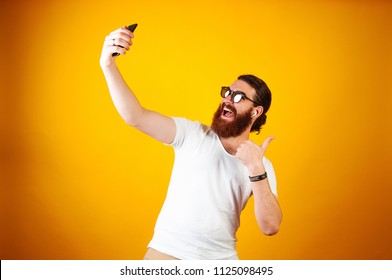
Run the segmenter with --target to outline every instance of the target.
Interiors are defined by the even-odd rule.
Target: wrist
[[[261,181],[267,178],[268,176],[267,177],[267,172],[263,172],[265,173],[255,176],[249,176],[250,182],[256,182]]]
[[[114,71],[117,67],[116,63],[113,61],[114,62],[106,61],[101,61],[101,68],[103,71],[104,72],[110,72]]]
[[[260,175],[265,173],[265,169],[263,164],[259,163],[261,164],[258,164],[248,167],[248,172],[249,176],[255,176]]]

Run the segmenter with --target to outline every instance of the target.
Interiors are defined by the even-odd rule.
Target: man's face
[[[247,99],[243,99],[237,103],[232,102],[232,95],[227,96],[229,97],[222,98],[222,101],[214,115],[211,127],[220,137],[225,138],[235,137],[241,135],[245,130],[251,126],[253,119],[252,120],[253,103]],[[246,96],[252,99],[255,94],[255,90],[249,85],[245,81],[238,80],[230,85],[230,89],[234,91],[240,91],[246,94]]]

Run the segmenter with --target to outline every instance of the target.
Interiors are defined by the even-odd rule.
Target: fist
[[[271,136],[265,140],[261,146],[260,146],[253,142],[249,140],[244,141],[238,148],[235,156],[246,166],[251,173],[258,173],[254,175],[256,175],[260,173],[265,171],[262,160],[267,148],[269,143],[275,138]]]
[[[111,55],[114,53],[119,53],[125,56],[126,51],[130,50],[134,36],[132,32],[128,30],[126,26],[118,29],[110,33],[105,39],[101,54],[100,63],[102,68],[112,65],[114,62],[116,57]]]

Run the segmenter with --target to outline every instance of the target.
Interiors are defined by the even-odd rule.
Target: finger
[[[112,36],[123,39],[123,40],[127,41],[131,41],[134,37],[133,33],[130,31],[126,29],[125,28],[124,32],[117,33],[113,35]]]
[[[129,36],[121,34],[115,34],[113,35],[108,35],[105,39],[105,43],[109,45],[113,45],[113,43],[118,44],[132,45],[132,38],[129,37]]]
[[[130,37],[133,38],[134,36],[133,32],[129,30],[127,26],[124,26],[121,30],[121,32],[126,34]]]
[[[120,46],[114,46],[114,50],[113,53],[119,53],[123,55],[127,54],[126,53],[126,49]]]
[[[107,54],[119,53],[123,55],[127,54],[126,53],[126,49],[122,47],[118,46],[116,46],[110,45],[106,47],[105,52],[109,53]]]
[[[263,151],[265,151],[270,143],[274,138],[273,136],[268,136],[270,137],[267,137],[261,146],[260,146]]]
[[[129,37],[127,38],[121,37],[117,37],[107,36],[105,40],[104,45],[107,47],[114,46],[118,46],[122,48],[124,48],[129,51],[130,50],[130,46],[132,46],[132,42]]]
[[[109,36],[105,41],[105,46],[108,47],[115,46],[123,48],[127,50],[128,52],[130,49],[131,44],[132,46],[132,42],[129,42],[122,39],[116,38],[112,38],[111,40]]]
[[[109,35],[115,36],[120,35],[129,36],[127,37],[133,38],[134,36],[133,32],[129,31],[126,26],[121,28],[120,28],[110,33]]]
[[[131,45],[132,45],[132,41],[127,41],[120,38],[118,39],[114,38],[112,41],[112,44],[118,46],[122,47],[128,50],[129,50]]]

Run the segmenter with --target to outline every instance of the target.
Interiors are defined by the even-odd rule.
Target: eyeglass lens
[[[224,92],[223,97],[227,98],[230,94],[234,94],[232,96],[232,101],[236,103],[240,102],[243,97],[241,93],[237,92],[234,92],[229,89],[231,88],[223,88]]]

